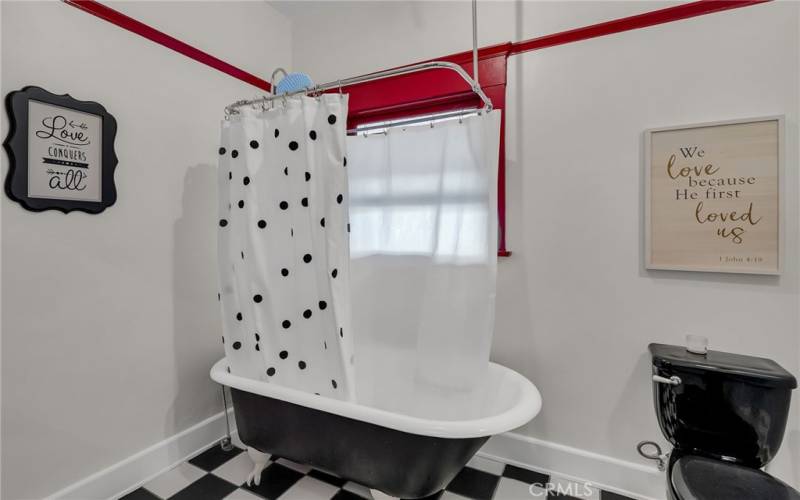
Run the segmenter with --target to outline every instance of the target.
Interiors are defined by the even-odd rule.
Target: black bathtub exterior
[[[273,454],[329,472],[398,498],[413,499],[427,497],[444,489],[489,437],[450,439],[408,433],[247,392],[231,388],[235,417],[240,439],[247,445],[265,453]]]

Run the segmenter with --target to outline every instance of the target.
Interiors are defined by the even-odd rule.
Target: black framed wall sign
[[[114,150],[114,141],[117,127],[115,119],[99,103],[77,100],[68,95],[56,95],[36,86],[27,86],[6,96],[6,108],[9,116],[10,130],[4,144],[10,160],[5,186],[7,195],[28,210],[39,211],[54,209],[66,213],[75,210],[98,214],[116,201],[116,188],[114,182],[114,170],[118,162]]]

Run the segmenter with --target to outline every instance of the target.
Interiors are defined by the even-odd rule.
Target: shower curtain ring
[[[343,94],[341,82],[341,80],[337,80],[338,85],[339,95],[342,96]]]

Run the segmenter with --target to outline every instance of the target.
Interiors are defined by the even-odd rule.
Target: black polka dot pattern
[[[342,399],[350,394],[347,365],[352,358],[351,339],[344,337],[340,311],[341,282],[335,288],[324,281],[336,280],[340,271],[347,272],[347,236],[343,227],[348,221],[347,193],[342,187],[347,185],[344,151],[346,107],[341,108],[333,94],[303,105],[319,106],[319,112],[310,119],[306,109],[268,110],[253,117],[247,124],[233,121],[227,124],[217,150],[220,158],[218,236],[221,250],[220,261],[221,286],[218,299],[226,320],[221,340],[234,374],[247,376],[251,367],[259,367],[255,379]]]

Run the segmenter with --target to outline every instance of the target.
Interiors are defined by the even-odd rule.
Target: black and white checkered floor
[[[237,447],[226,453],[216,444],[209,449],[153,479],[121,499],[126,500],[262,500],[358,500],[371,499],[370,491],[365,487],[282,458],[271,457],[269,466],[262,472],[260,486],[244,484],[253,465],[246,452]],[[476,456],[468,464],[447,487],[445,491],[432,497],[441,500],[479,499],[484,500],[578,499],[599,500],[631,500],[626,497],[544,474]]]

